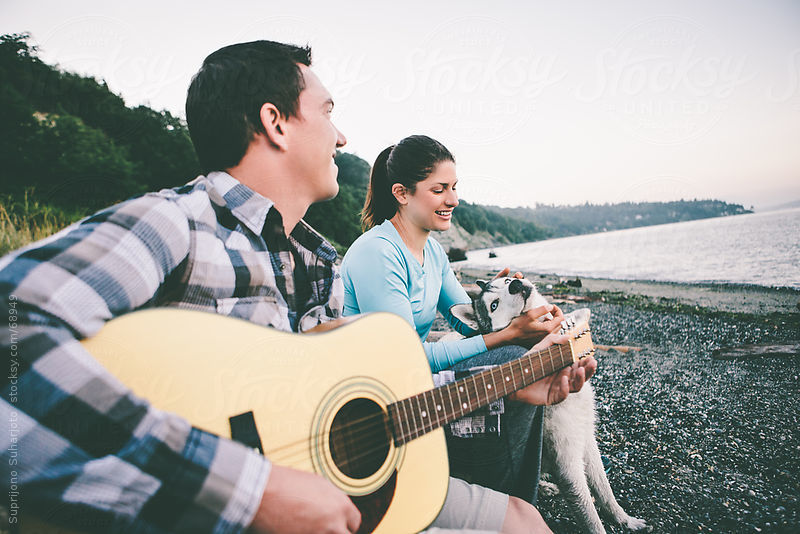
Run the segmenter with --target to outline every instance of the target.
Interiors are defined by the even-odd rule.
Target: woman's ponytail
[[[382,151],[377,158],[371,170],[369,185],[364,206],[361,213],[361,222],[362,230],[365,231],[380,224],[385,220],[391,218],[396,212],[396,201],[391,191],[392,184],[389,179],[388,166],[388,160],[395,145],[391,145]]]

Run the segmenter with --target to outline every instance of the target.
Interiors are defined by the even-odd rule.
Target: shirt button
[[[288,268],[286,263],[280,265],[280,269],[282,272],[286,272],[287,268]]]

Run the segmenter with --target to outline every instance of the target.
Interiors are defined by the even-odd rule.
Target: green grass
[[[0,196],[0,256],[55,233],[72,223],[87,215],[88,211],[78,209],[68,210],[41,203],[33,198],[33,193],[27,190],[22,196],[12,196],[8,195]]]

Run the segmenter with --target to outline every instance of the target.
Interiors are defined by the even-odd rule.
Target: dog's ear
[[[476,285],[483,291],[485,290],[488,283],[490,283],[485,280],[476,280]]]
[[[472,299],[478,298],[482,291],[482,289],[476,285],[467,285],[466,287],[465,285],[465,290],[468,296]]]
[[[465,304],[458,304],[454,305],[450,308],[450,312],[459,320],[473,330],[479,331],[477,319],[472,304],[463,303]]]

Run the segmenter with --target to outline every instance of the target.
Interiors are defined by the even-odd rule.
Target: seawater
[[[470,251],[464,266],[498,270],[506,266],[516,270],[540,273],[554,273],[564,276],[576,276],[630,280],[646,280],[700,283],[731,283],[800,289],[800,209],[738,215],[547,240],[490,249],[497,253],[497,258],[488,258],[489,249]]]

